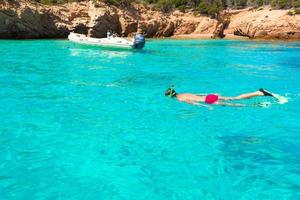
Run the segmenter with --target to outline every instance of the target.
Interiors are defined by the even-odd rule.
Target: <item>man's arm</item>
[[[208,107],[206,108],[212,109],[212,107],[207,105],[203,104],[193,101],[189,100],[185,100],[185,102],[191,104],[199,106]]]
[[[240,107],[244,107],[247,105],[243,104],[237,104],[229,103],[225,102],[227,103],[223,102],[218,102],[218,105],[227,106],[231,106]]]

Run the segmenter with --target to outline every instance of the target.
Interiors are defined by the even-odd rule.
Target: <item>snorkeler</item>
[[[172,86],[166,90],[165,95],[171,98],[175,98],[180,101],[200,106],[203,106],[210,107],[206,105],[205,104],[215,104],[227,106],[246,106],[245,104],[229,103],[227,101],[239,100],[243,99],[247,99],[260,96],[269,96],[273,97],[277,99],[277,95],[270,92],[262,88],[257,91],[250,93],[242,94],[238,96],[233,97],[221,96],[217,94],[201,94],[183,93],[179,94],[175,91],[173,86]]]

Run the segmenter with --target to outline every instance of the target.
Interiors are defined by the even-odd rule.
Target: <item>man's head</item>
[[[172,86],[165,91],[165,96],[167,96],[171,98],[176,97],[176,91],[175,91],[173,86]]]
[[[140,28],[137,29],[137,34],[142,34],[143,32],[144,31]]]

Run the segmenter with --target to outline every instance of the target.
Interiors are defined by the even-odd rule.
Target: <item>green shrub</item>
[[[180,5],[182,6],[178,6],[177,9],[182,12],[186,12],[185,11],[187,7],[184,5]]]
[[[112,5],[118,6],[123,5],[127,5],[131,4],[134,0],[102,0],[106,3]]]
[[[187,1],[185,0],[172,0],[172,2],[176,8],[180,7],[181,6],[185,6],[187,3]]]
[[[288,15],[292,16],[293,14],[294,16],[294,12],[292,11],[288,11],[287,14]]]
[[[247,0],[236,0],[237,9],[238,8],[243,8],[247,6]]]
[[[55,0],[41,0],[40,3],[45,4],[52,5],[50,4],[55,4],[58,2]]]
[[[271,6],[274,8],[278,7],[277,6],[277,0],[272,0],[271,2]]]
[[[208,14],[208,9],[209,5],[205,2],[200,2],[198,6],[198,9],[200,13],[204,14]]]
[[[300,9],[295,9],[294,13],[296,14],[300,14]]]
[[[187,0],[189,6],[196,8],[198,5],[200,1],[201,0]]]
[[[150,4],[157,3],[157,1],[155,0],[144,0],[145,3]]]
[[[193,14],[193,16],[198,16],[199,14],[199,12],[198,11],[194,11]]]
[[[263,4],[266,5],[270,5],[272,0],[263,0]]]
[[[197,9],[198,9],[198,11],[202,14],[206,14],[211,16],[214,17],[223,9],[223,6],[219,4],[215,3],[211,4],[209,4],[205,2],[200,2]]]
[[[294,1],[293,5],[295,8],[299,8],[300,6],[300,0],[296,0],[298,1]]]
[[[208,7],[208,15],[211,15],[212,16],[218,13],[219,11],[219,9],[217,5],[215,4],[211,5]]]
[[[167,12],[173,9],[173,5],[172,0],[159,0],[157,4],[158,8],[163,11],[166,12]]]
[[[278,4],[280,9],[286,8],[288,3],[287,0],[279,0]]]
[[[256,2],[257,6],[261,7],[262,6],[264,5],[264,1],[262,0],[257,0]]]

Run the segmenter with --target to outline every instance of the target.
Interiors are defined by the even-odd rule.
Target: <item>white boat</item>
[[[119,37],[108,36],[107,38],[96,38],[88,37],[85,35],[71,32],[68,37],[69,40],[73,42],[81,44],[97,46],[111,48],[133,49],[141,49],[144,47],[145,41],[144,36],[140,35],[135,36],[132,40]]]

